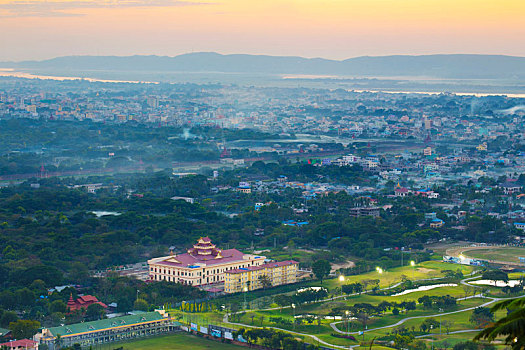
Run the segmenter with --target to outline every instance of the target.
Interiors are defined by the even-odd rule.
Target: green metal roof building
[[[10,330],[6,329],[0,328],[0,337],[2,337],[6,335],[6,334],[10,332]]]
[[[50,350],[58,349],[58,347],[71,346],[76,343],[84,347],[127,340],[135,338],[151,336],[159,334],[166,333],[179,329],[180,323],[175,322],[162,310],[158,310],[154,312],[147,312],[101,320],[74,324],[42,329],[40,333],[35,336],[37,341],[48,346]]]

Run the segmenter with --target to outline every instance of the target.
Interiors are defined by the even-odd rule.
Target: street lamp
[[[345,280],[345,279],[344,275],[340,275],[339,278],[340,283],[341,281],[341,298],[343,295],[343,284]]]
[[[244,293],[243,292],[244,296],[244,309],[246,309],[246,293],[248,290],[249,289],[245,286],[243,289]]]
[[[346,310],[345,312],[346,318],[347,332],[347,336],[349,333],[349,310]],[[349,349],[351,348],[349,344]]]
[[[459,255],[460,260],[463,260],[461,261],[465,260],[465,256],[462,254]]]
[[[410,264],[413,268],[413,277],[415,281],[415,266],[416,264],[414,260],[412,260],[411,259]]]
[[[433,346],[434,342],[434,339],[432,331],[433,329],[433,325],[430,325],[431,335],[431,341],[432,341],[431,345],[432,343],[431,348],[433,350],[434,348],[434,344]]]

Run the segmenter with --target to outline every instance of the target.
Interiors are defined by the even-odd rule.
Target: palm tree
[[[61,349],[63,341],[61,335],[59,334],[58,333],[54,341],[55,349]]]
[[[507,315],[483,330],[473,339],[475,340],[486,339],[491,341],[500,336],[506,336],[505,341],[506,344],[511,346],[512,350],[517,350],[525,348],[525,300],[523,297],[518,299],[512,299],[497,303],[491,309],[492,312],[507,309],[508,313]]]

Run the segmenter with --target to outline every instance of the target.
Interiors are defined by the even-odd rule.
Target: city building
[[[380,215],[380,208],[378,207],[354,207],[356,208],[351,208],[349,211],[349,215],[352,217],[357,217],[368,216],[379,217]]]
[[[192,285],[197,286],[215,283],[224,282],[224,275],[226,271],[263,265],[265,257],[243,253],[236,249],[221,250],[214,245],[208,237],[201,237],[196,244],[185,253],[178,255],[173,255],[152,259],[148,261],[150,279],[154,281],[166,281]]]
[[[266,283],[270,286],[275,286],[293,283],[297,281],[298,262],[293,260],[287,260],[289,261],[273,262],[258,266],[254,266],[227,271],[225,275],[225,293],[234,293],[259,289],[264,288]]]
[[[98,345],[144,337],[151,336],[174,331],[179,328],[180,324],[172,320],[164,310],[157,310],[153,312],[147,312],[95,321],[73,324],[49,328],[42,328],[40,332],[35,335],[34,339],[41,344],[45,344],[51,350],[72,346],[77,343],[82,347],[95,347]],[[60,339],[58,345],[57,338]]]

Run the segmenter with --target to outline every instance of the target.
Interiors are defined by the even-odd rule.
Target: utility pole
[[[439,309],[440,315],[440,335],[442,334],[441,327],[441,322],[443,310],[442,308]]]
[[[434,337],[432,333],[433,325],[430,325],[431,333],[431,342],[432,340],[431,346],[431,350],[434,350]]]

